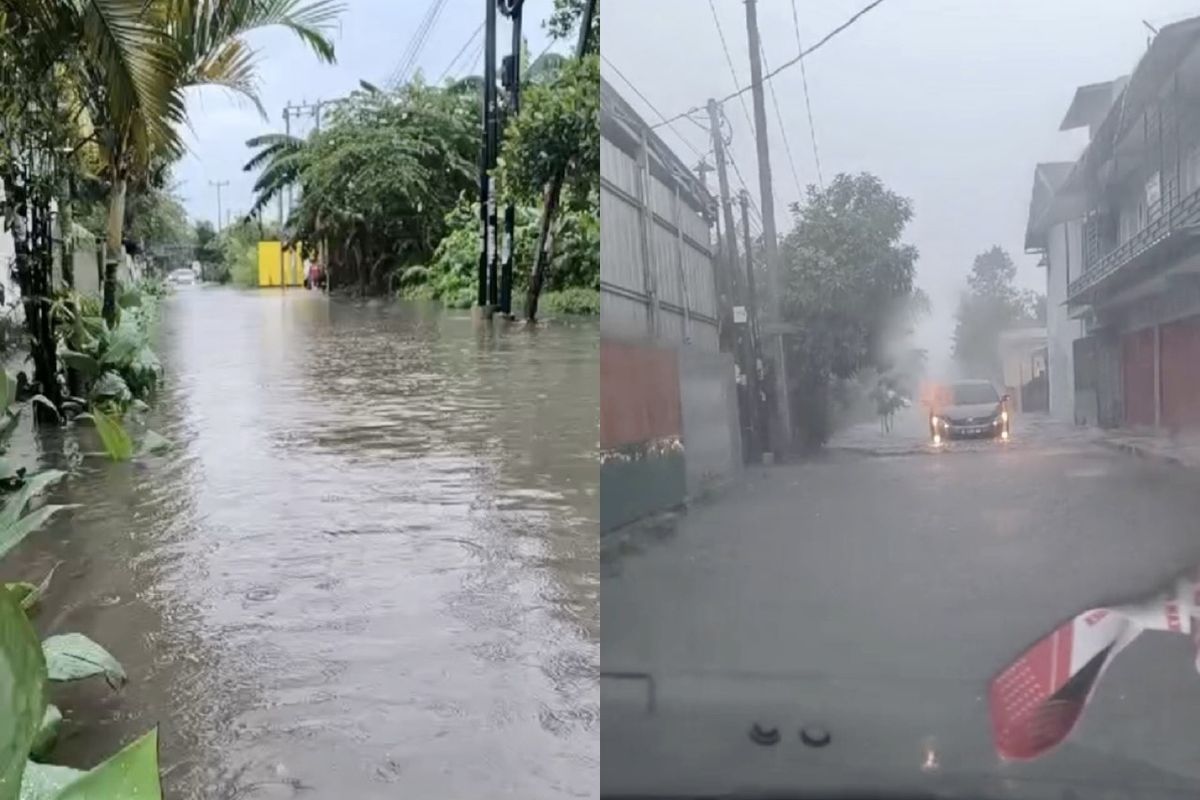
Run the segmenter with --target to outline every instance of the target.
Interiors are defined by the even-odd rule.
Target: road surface
[[[173,798],[547,798],[595,796],[598,771],[598,609],[596,467],[598,338],[594,321],[526,328],[474,325],[469,312],[446,312],[427,304],[342,301],[302,290],[244,292],[199,286],[181,288],[163,306],[159,344],[166,375],[150,424],[176,444],[171,454],[120,465],[67,452],[74,440],[46,430],[19,462],[72,469],[50,501],[80,504],[28,538],[5,562],[5,579],[42,575],[62,561],[37,621],[43,634],[84,631],[120,658],[131,678],[120,693],[95,680],[55,689],[53,697],[68,716],[54,761],[88,767],[157,723],[166,796]]]
[[[602,546],[602,787],[604,794],[687,795],[782,793],[846,788],[987,797],[1170,797],[1200,792],[1200,679],[1187,636],[1148,633],[1117,658],[1071,740],[1039,762],[1001,763],[991,747],[985,698],[988,679],[1054,626],[1086,608],[1142,597],[1200,559],[1200,473],[1105,450],[1082,435],[1016,421],[1010,445],[966,442],[944,450],[902,446],[883,436],[875,452],[861,440],[809,462],[751,471],[742,485],[674,522],[616,537]],[[824,729],[832,741],[821,749],[802,745],[798,731],[804,725]],[[748,734],[754,724],[781,732],[779,745],[755,745]]]

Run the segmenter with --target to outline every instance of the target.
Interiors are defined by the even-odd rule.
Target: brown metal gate
[[[1163,425],[1173,430],[1188,428],[1200,428],[1200,315],[1164,325],[1160,329],[1162,416]]]
[[[1153,426],[1155,422],[1154,355],[1154,328],[1148,328],[1125,334],[1121,339],[1122,384],[1124,406],[1124,423],[1128,426]]]

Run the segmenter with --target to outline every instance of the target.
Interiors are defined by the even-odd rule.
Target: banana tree
[[[24,0],[54,7],[59,29],[67,33],[63,61],[73,66],[82,106],[94,133],[93,143],[102,178],[108,183],[107,248],[103,293],[103,314],[110,326],[116,323],[117,272],[122,251],[127,193],[131,183],[143,178],[157,158],[175,159],[184,151],[179,129],[186,120],[186,91],[195,86],[219,86],[251,100],[266,117],[257,93],[255,53],[244,39],[250,31],[278,25],[293,32],[325,62],[334,61],[334,46],[326,34],[344,7],[340,0],[75,0],[55,3],[50,0]]]

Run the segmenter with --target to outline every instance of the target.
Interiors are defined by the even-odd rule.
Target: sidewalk
[[[1103,432],[1099,442],[1109,448],[1141,457],[1195,469],[1200,469],[1200,437],[1196,434],[1173,436],[1162,433],[1114,430]]]

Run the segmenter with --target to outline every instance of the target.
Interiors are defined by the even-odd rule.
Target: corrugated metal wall
[[[638,160],[607,139],[601,139],[601,333],[624,337],[639,336],[676,344],[685,342],[684,327],[687,320],[687,340],[695,347],[714,352],[718,350],[715,274],[707,221],[682,198],[683,186],[667,185],[652,173],[645,182]],[[656,322],[652,319],[651,302],[657,296]]]

